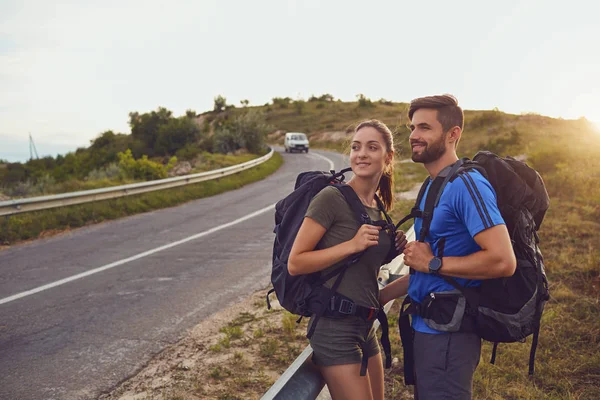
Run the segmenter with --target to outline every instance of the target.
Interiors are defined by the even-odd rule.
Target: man
[[[425,300],[432,305],[437,293],[457,290],[441,276],[453,277],[458,284],[469,287],[479,286],[483,279],[511,276],[516,269],[516,261],[507,229],[498,209],[494,190],[488,181],[477,171],[472,169],[448,183],[443,188],[424,242],[415,241],[407,244],[404,250],[404,262],[413,270],[408,278],[401,279],[387,286],[380,295],[382,304],[407,292],[412,302],[421,305]],[[415,312],[412,319],[414,357],[415,393],[418,400],[437,399],[471,399],[472,378],[479,361],[481,350],[481,339],[463,321],[459,332],[444,332],[431,327],[431,322]],[[455,97],[448,94],[415,99],[411,102],[409,112],[411,134],[409,138],[414,162],[423,163],[430,176],[431,180],[419,208],[424,209],[428,190],[436,176],[445,176],[458,160],[457,147],[462,135],[464,116]],[[423,223],[423,218],[415,218],[415,231],[419,236]]]

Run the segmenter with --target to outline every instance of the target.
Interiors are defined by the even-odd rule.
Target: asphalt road
[[[278,171],[266,179],[237,190],[174,207],[80,229],[55,237],[12,247],[0,253],[0,399],[94,399],[137,371],[166,346],[179,340],[188,329],[216,311],[236,302],[269,283],[274,208],[268,208],[292,190],[296,175],[301,171],[314,169],[327,170],[331,168],[329,158],[338,170],[346,165],[339,154],[312,150],[307,154],[283,154],[285,162]],[[86,272],[95,273],[61,284],[56,282]],[[35,294],[27,292],[45,285],[49,286]]]

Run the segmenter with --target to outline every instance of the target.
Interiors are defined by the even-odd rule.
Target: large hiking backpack
[[[287,265],[292,246],[312,198],[323,189],[330,185],[336,186],[344,196],[360,224],[372,224],[379,225],[395,234],[395,226],[385,211],[380,199],[376,196],[379,208],[387,219],[383,222],[371,221],[361,201],[350,186],[343,184],[345,173],[352,169],[348,168],[338,172],[309,171],[299,174],[296,180],[294,191],[276,204],[273,253],[271,280],[273,287],[267,294],[267,308],[271,308],[269,297],[274,291],[283,309],[300,316],[298,322],[304,317],[316,315],[307,336],[311,337],[321,316],[325,315],[339,317],[355,315],[372,322],[376,318],[380,321],[382,330],[382,343],[386,356],[386,367],[391,366],[391,353],[388,335],[387,315],[380,309],[374,309],[360,306],[344,296],[336,292],[347,269],[357,262],[364,253],[357,253],[348,258],[344,265],[322,276],[320,272],[294,276],[289,274]],[[322,284],[337,276],[332,288],[327,288]],[[394,245],[387,257],[386,262],[397,255]],[[361,374],[366,372],[367,358],[363,356]]]
[[[446,184],[456,179],[471,180],[468,171],[475,169],[486,177],[496,192],[498,207],[507,227],[517,261],[515,273],[509,277],[483,280],[479,288],[463,287],[450,277],[439,275],[454,287],[465,299],[465,314],[474,318],[474,328],[481,338],[494,343],[491,361],[494,364],[498,343],[524,342],[526,337],[533,335],[529,364],[529,374],[533,375],[535,354],[538,341],[541,316],[546,302],[549,298],[548,283],[545,272],[542,254],[538,246],[539,238],[537,234],[549,205],[549,198],[541,176],[526,164],[511,157],[502,158],[488,151],[480,151],[472,160],[462,159],[436,177],[431,184],[425,203],[424,209],[420,211],[420,204],[430,180],[426,178],[411,214],[399,222],[398,226],[411,218],[419,217],[423,219],[422,230],[417,233],[419,241],[424,241],[428,234],[433,214]],[[423,304],[416,304],[408,298],[401,311],[406,317],[400,322],[401,332],[410,328],[407,314],[418,314],[424,316],[426,308],[432,309],[430,299],[425,299]],[[410,370],[405,372],[405,379],[411,380]]]

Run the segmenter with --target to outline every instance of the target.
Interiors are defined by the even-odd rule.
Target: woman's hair
[[[377,192],[384,206],[386,211],[388,211],[393,207],[394,199],[393,187],[394,173],[394,161],[393,154],[391,160],[384,170],[378,185]],[[385,143],[387,152],[389,153],[394,151],[393,135],[389,128],[382,122],[375,119],[360,122],[355,129],[355,133],[365,127],[370,127],[378,131],[382,136]]]

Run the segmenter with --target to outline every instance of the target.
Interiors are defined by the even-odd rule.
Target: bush
[[[362,108],[373,107],[374,105],[370,99],[366,97],[362,94],[359,94],[355,96],[358,98],[358,106]]]
[[[196,142],[201,133],[200,127],[191,119],[187,117],[183,117],[181,118],[172,118],[166,123],[160,126],[158,130],[156,142],[154,146],[155,154],[160,155],[174,154],[180,149],[191,143]]]
[[[317,97],[313,95],[308,99],[308,102],[332,102],[335,100],[333,95],[327,93]]]
[[[196,144],[187,144],[186,146],[178,150],[175,154],[178,160],[190,161],[194,159],[198,154],[202,152],[202,148]]]
[[[219,95],[214,98],[214,106],[213,110],[216,112],[221,112],[225,110],[227,108],[226,99],[223,95]]]
[[[235,151],[242,147],[240,146],[241,139],[237,137],[236,133],[226,127],[221,127],[215,131],[215,133],[213,136],[213,151],[216,152],[226,154]]]
[[[130,149],[129,149],[124,153],[118,153],[119,161],[119,166],[126,178],[129,178],[139,180],[149,180],[162,179],[168,177],[168,170],[176,164],[177,158],[173,157],[169,160],[169,164],[165,166],[159,163],[149,160],[145,154],[142,158],[135,160]]]
[[[110,180],[117,179],[123,174],[117,163],[111,163],[104,168],[94,169],[86,176],[85,180],[90,181],[109,179]]]
[[[238,115],[224,124],[215,131],[213,149],[217,152],[225,153],[233,152],[242,148],[247,149],[250,153],[261,154],[265,148],[265,140],[266,134],[272,129],[266,122],[263,114],[256,111],[248,111],[248,112]]]
[[[300,115],[303,113],[304,108],[305,104],[304,101],[300,100],[297,100],[293,102],[297,114]]]
[[[287,97],[283,98],[275,97],[271,99],[273,100],[272,101],[274,106],[278,106],[280,108],[287,108],[289,105],[291,101],[291,98]]]

